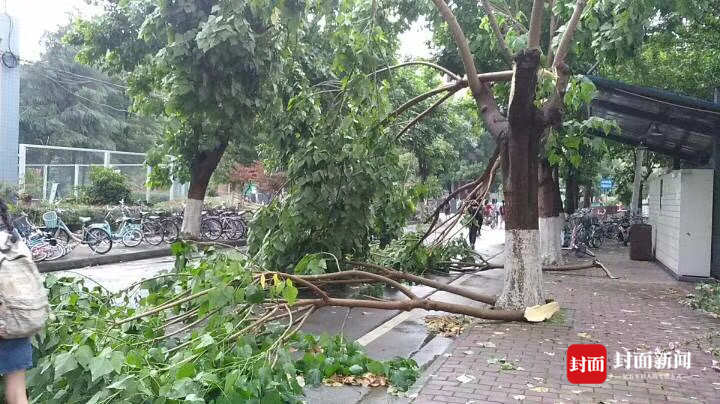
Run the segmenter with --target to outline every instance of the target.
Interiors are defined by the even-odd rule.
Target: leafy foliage
[[[129,203],[131,194],[131,190],[123,174],[112,169],[112,168],[93,166],[91,168],[89,176],[91,184],[83,190],[84,197],[90,204],[99,205],[114,205],[123,200]]]
[[[715,282],[713,283],[702,283],[696,286],[695,289],[694,294],[690,296],[689,303],[692,308],[699,309],[712,313],[716,315],[720,315],[720,283]]]
[[[304,11],[304,5],[296,2],[211,0],[207,1],[159,1],[135,0],[118,2],[107,0],[105,4],[105,13],[89,21],[78,22],[68,39],[82,47],[78,57],[85,62],[98,65],[107,71],[127,74],[129,91],[133,98],[133,108],[148,114],[164,115],[168,120],[161,147],[149,156],[148,163],[156,168],[153,172],[156,184],[165,184],[170,176],[184,180],[190,179],[190,198],[203,199],[211,175],[231,141],[253,143],[255,119],[275,95],[274,79],[280,71],[284,48],[292,38],[299,14]],[[177,157],[171,161],[165,161],[165,154]]]
[[[366,257],[373,225],[372,202],[406,197],[402,194],[388,195],[394,188],[404,187],[404,173],[400,169],[398,148],[393,145],[392,138],[378,124],[390,111],[387,93],[387,83],[370,74],[386,63],[396,46],[396,40],[382,29],[392,25],[387,17],[390,11],[366,2],[346,1],[336,9],[323,10],[324,25],[320,26],[311,21],[301,42],[315,46],[301,46],[295,52],[295,61],[286,77],[289,82],[279,100],[278,113],[268,117],[268,123],[273,129],[266,134],[261,154],[271,166],[276,166],[286,173],[288,180],[287,195],[259,213],[252,228],[249,240],[250,251],[264,266],[289,271],[307,253],[326,252],[338,257]],[[311,67],[304,65],[311,54],[321,60]],[[316,75],[325,80],[319,84],[309,81]],[[325,70],[316,66],[332,66]]]
[[[301,402],[303,384],[315,385],[332,376],[371,373],[387,378],[397,389],[406,390],[417,378],[417,365],[411,360],[373,361],[363,354],[359,346],[340,337],[317,337],[292,333],[280,322],[256,323],[257,317],[268,315],[274,306],[282,312],[289,310],[276,303],[279,297],[292,303],[298,291],[291,281],[254,276],[250,271],[251,266],[242,256],[206,250],[201,260],[190,265],[188,259],[195,252],[186,245],[178,244],[172,247],[178,255],[177,273],[143,283],[140,295],[134,288],[112,295],[97,285],[91,289],[81,280],[48,276],[46,281],[53,314],[45,330],[38,334],[34,341],[39,360],[28,376],[29,391],[35,402],[101,403],[116,402],[138,403],[151,402],[268,403]],[[133,316],[192,294],[198,298],[132,321],[127,321]],[[192,310],[197,311],[184,322],[194,326],[185,331],[172,335],[184,323],[166,329],[167,323]]]
[[[424,244],[416,245],[422,234],[416,233],[407,233],[384,248],[375,245],[371,253],[371,262],[380,265],[411,273],[422,274],[429,270],[448,271],[448,266],[441,263],[458,259],[462,261],[474,262],[473,250],[464,239],[454,239],[442,245],[430,246]]]

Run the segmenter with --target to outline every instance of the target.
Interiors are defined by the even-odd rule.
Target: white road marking
[[[412,316],[412,311],[407,311],[398,314],[376,328],[357,339],[357,342],[362,346],[366,346],[375,340],[394,328]],[[469,274],[465,274],[449,283],[454,286],[463,282],[472,276]],[[427,298],[438,292],[437,289],[424,297]]]

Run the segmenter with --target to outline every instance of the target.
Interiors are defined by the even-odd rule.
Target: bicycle
[[[14,220],[13,224],[17,235],[21,237],[31,252],[31,257],[34,262],[51,261],[60,258],[66,254],[66,248],[58,240],[54,238],[47,232],[29,222],[27,215],[23,213],[21,217]]]
[[[127,247],[137,247],[143,240],[143,233],[140,229],[140,226],[131,222],[132,219],[127,215],[124,205],[121,200],[121,204],[120,208],[122,216],[117,219],[113,219],[113,213],[117,208],[107,209],[104,223],[99,224],[99,227],[103,229],[110,234],[113,240],[119,240]],[[112,220],[117,224],[117,231],[112,230],[109,220]]]
[[[104,229],[102,224],[97,223],[88,225],[92,218],[88,217],[79,217],[82,226],[79,235],[71,231],[58,215],[62,210],[58,209],[55,211],[46,212],[43,216],[46,231],[54,238],[66,244],[68,249],[68,253],[81,244],[87,245],[94,253],[101,254],[106,254],[112,249],[113,243],[112,237],[109,232]]]
[[[566,223],[566,227],[563,231],[563,250],[575,251],[576,257],[581,257],[584,255],[591,257],[595,257],[595,253],[590,250],[589,246],[594,237],[592,234],[592,220],[589,215],[585,212],[580,211],[572,215],[570,215]]]

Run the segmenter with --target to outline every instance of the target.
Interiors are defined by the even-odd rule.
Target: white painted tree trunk
[[[562,234],[564,219],[561,214],[560,216],[550,217],[539,217],[540,252],[541,260],[542,265],[563,265],[564,261],[562,253]]]
[[[187,198],[181,232],[182,237],[185,238],[199,240],[201,237],[201,220],[203,205],[203,200],[192,199]]]
[[[518,230],[510,229],[505,231],[505,275],[503,291],[496,303],[496,307],[503,309],[521,310],[527,307],[545,303],[542,279],[542,268],[539,251],[539,230]]]

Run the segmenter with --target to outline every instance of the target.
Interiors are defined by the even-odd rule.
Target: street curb
[[[94,255],[89,257],[62,259],[55,261],[40,262],[36,264],[40,273],[45,273],[82,268],[103,265],[161,257],[171,256],[172,252],[170,246],[165,247],[146,249],[135,251],[131,251],[118,254]],[[222,243],[238,247],[246,245],[246,240],[232,241]]]

